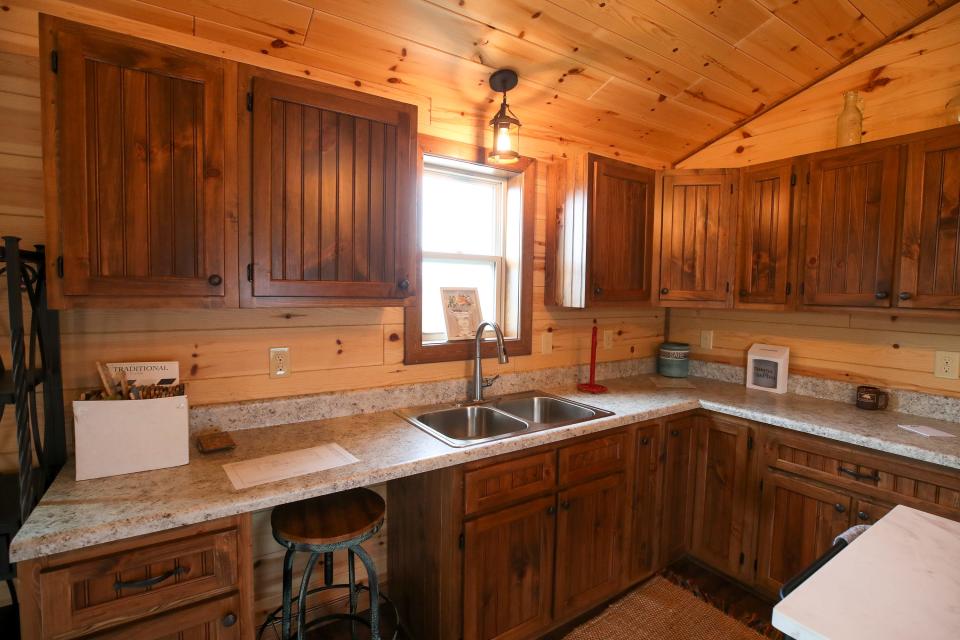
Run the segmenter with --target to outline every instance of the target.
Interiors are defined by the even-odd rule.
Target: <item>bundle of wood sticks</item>
[[[96,362],[96,367],[103,387],[81,393],[80,400],[134,400],[172,397],[185,395],[185,384],[181,383],[174,385],[137,385],[128,383],[126,372],[120,371],[113,373],[100,362]]]

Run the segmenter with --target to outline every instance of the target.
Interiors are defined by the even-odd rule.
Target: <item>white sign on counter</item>
[[[330,443],[314,447],[265,456],[239,462],[224,464],[223,467],[235,489],[240,490],[263,484],[317,472],[358,462],[358,459],[336,443]]]

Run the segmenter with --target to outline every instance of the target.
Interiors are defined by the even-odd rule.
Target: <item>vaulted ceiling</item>
[[[403,98],[410,95],[421,107],[421,119],[432,132],[481,132],[494,107],[487,77],[498,67],[517,69],[522,80],[509,99],[525,125],[523,134],[541,148],[560,142],[580,143],[655,165],[673,163],[814,82],[895,34],[957,0],[143,0],[73,0],[76,4],[172,29],[280,59],[335,72],[354,85]],[[59,0],[14,0],[44,10],[44,5],[63,5]]]

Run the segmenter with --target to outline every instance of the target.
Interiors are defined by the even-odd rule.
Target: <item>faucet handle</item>
[[[489,377],[482,377],[482,387],[485,388],[492,386],[493,384],[500,376],[499,374]]]

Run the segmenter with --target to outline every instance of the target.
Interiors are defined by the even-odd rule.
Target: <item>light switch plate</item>
[[[541,353],[545,355],[552,353],[553,346],[553,342],[552,338],[553,334],[552,332],[544,332],[541,336]]]
[[[713,349],[713,342],[714,334],[713,330],[701,330],[700,337],[700,347],[704,349]]]
[[[952,379],[960,379],[960,353],[956,352],[937,351],[935,355],[934,371],[934,375],[939,378]]]
[[[290,361],[290,352],[289,347],[275,347],[269,349],[269,372],[270,378],[280,378],[287,377],[291,374]]]
[[[614,337],[614,330],[604,330],[603,335],[603,347],[608,350],[612,349],[613,345]]]

